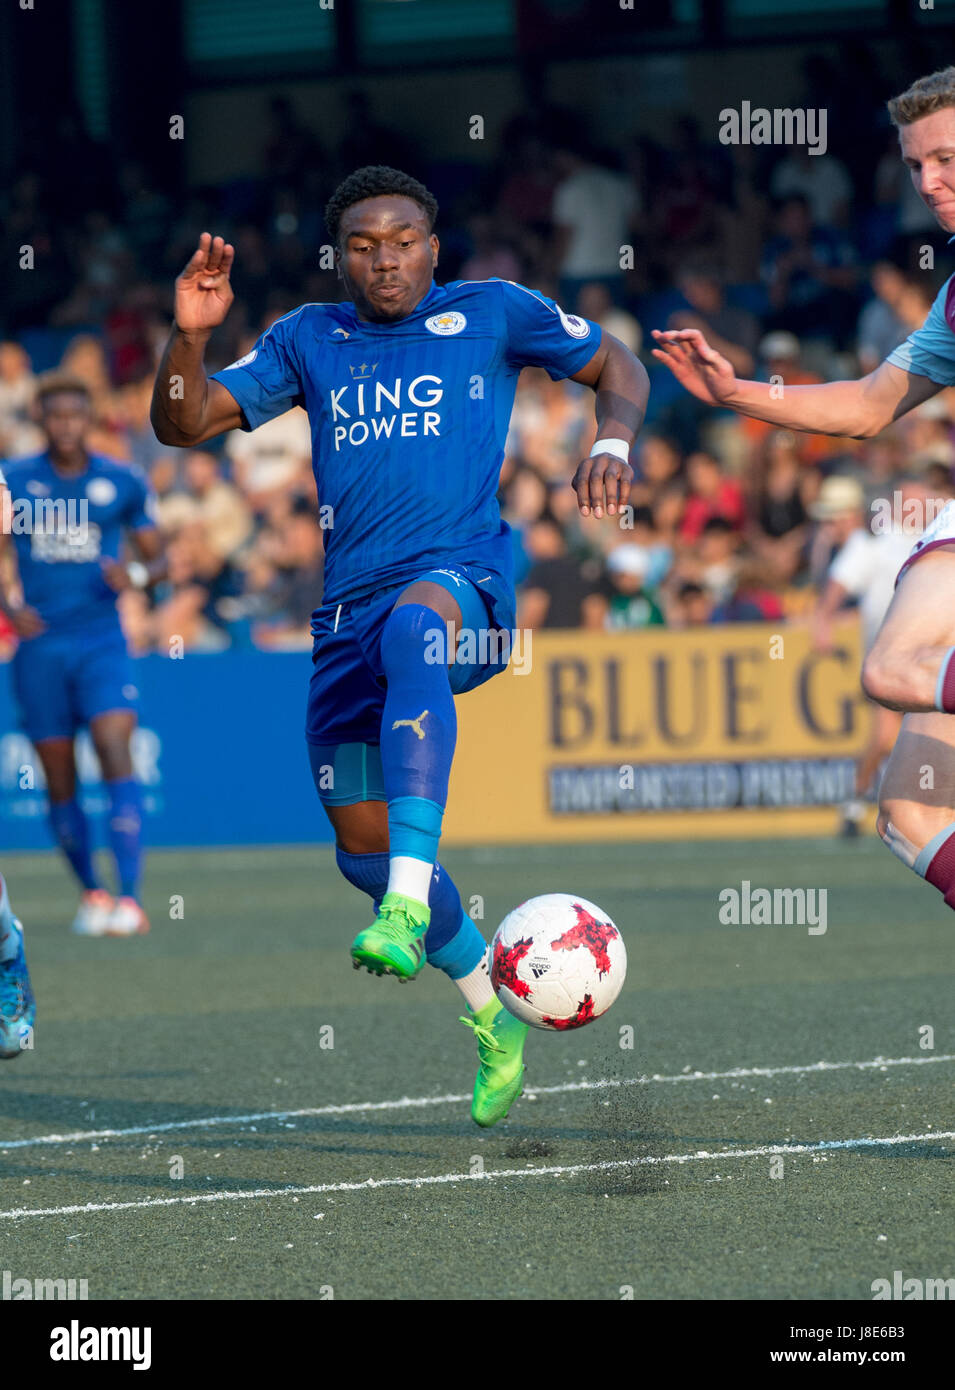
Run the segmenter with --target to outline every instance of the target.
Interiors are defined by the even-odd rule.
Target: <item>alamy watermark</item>
[[[70,544],[82,545],[89,535],[89,504],[87,499],[39,497],[14,499],[8,489],[0,491],[0,532],[7,535],[64,536]]]
[[[724,925],[791,925],[806,926],[809,935],[821,935],[827,932],[827,889],[803,888],[752,888],[750,880],[743,880],[739,888],[724,888],[719,893],[719,922]]]
[[[448,665],[452,663],[507,666],[517,675],[528,675],[532,668],[532,629],[460,628],[455,629],[455,625],[449,621],[444,628],[429,628],[425,633],[425,661],[429,664]]]
[[[870,504],[871,517],[870,528],[873,535],[896,534],[918,536],[936,519],[951,499],[932,497],[923,498],[915,496],[905,497],[900,489],[895,489],[891,496],[875,497]]]
[[[904,1278],[902,1271],[895,1269],[891,1280],[884,1278],[874,1279],[870,1285],[873,1301],[886,1300],[921,1301],[955,1301],[955,1278]]]
[[[54,1361],[108,1361],[131,1362],[134,1370],[148,1370],[151,1365],[151,1326],[118,1326],[101,1327],[80,1325],[79,1320],[73,1319],[68,1326],[54,1327],[50,1333],[50,1359]]]
[[[18,1276],[9,1270],[3,1270],[0,1279],[0,1301],[20,1301],[89,1300],[88,1280],[84,1278],[47,1278]]]
[[[773,108],[755,107],[745,99],[739,108],[723,108],[719,114],[720,127],[719,138],[721,143],[731,145],[792,145],[807,146],[810,157],[825,154],[827,147],[827,112],[825,108]]]

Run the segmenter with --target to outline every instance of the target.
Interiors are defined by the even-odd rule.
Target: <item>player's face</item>
[[[74,454],[82,448],[90,422],[90,410],[85,397],[72,393],[62,393],[46,397],[41,407],[40,424],[46,434],[51,451],[55,454],[65,456]]]
[[[933,212],[943,230],[955,234],[955,108],[944,108],[900,129],[900,144],[903,161],[909,169],[916,190]]]
[[[413,199],[394,195],[366,199],[349,207],[342,216],[339,237],[338,268],[347,292],[361,319],[384,322],[398,320],[408,315],[429,291],[437,263],[438,239],[429,231],[425,213]]]

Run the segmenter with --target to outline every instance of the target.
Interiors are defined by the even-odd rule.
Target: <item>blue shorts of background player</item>
[[[20,710],[22,727],[38,751],[46,772],[52,833],[80,883],[83,896],[72,926],[82,935],[132,935],[148,930],[148,921],[140,903],[142,796],[129,759],[129,738],[134,726],[138,694],[123,632],[116,623],[105,629],[66,634],[51,631],[21,642],[12,661],[13,690]],[[95,869],[89,825],[77,795],[74,744],[76,732],[87,726],[103,770],[104,782],[110,801],[108,824],[109,844],[116,862],[117,898],[104,889]]]
[[[386,626],[394,613],[411,614],[411,608],[395,609],[396,600],[409,585],[408,580],[355,601],[321,607],[313,616],[313,671],[308,694],[306,737],[314,780],[323,805],[332,807],[372,801],[387,802],[381,752],[382,724],[388,685],[382,648]],[[421,574],[416,581],[437,583],[455,598],[461,610],[460,634],[475,634],[470,647],[475,659],[435,665],[430,677],[443,679],[454,696],[474,689],[505,668],[515,622],[514,585],[485,567],[456,562]],[[464,914],[457,889],[440,864],[435,864],[429,899],[431,914],[425,941],[426,960],[459,983],[484,963],[486,943],[471,919]],[[389,851],[351,855],[338,847],[337,862],[345,877],[372,897],[377,912],[389,880]],[[424,621],[445,635],[438,615],[423,607]],[[425,785],[416,789],[422,796],[404,799],[424,802],[430,789]],[[415,854],[414,830],[409,831],[410,853]],[[413,703],[411,714],[421,714]]]
[[[20,643],[12,662],[13,688],[20,709],[22,726],[34,744],[51,738],[73,738],[79,728],[105,712],[135,708],[137,694],[125,641],[121,632],[109,631],[98,639],[85,636],[81,641],[56,634],[44,634]]]

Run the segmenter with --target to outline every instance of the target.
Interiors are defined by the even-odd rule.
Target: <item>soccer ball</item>
[[[626,950],[619,930],[601,909],[584,898],[562,892],[533,897],[510,912],[497,929],[490,948],[490,972],[493,987],[502,1004],[516,1017],[534,1027],[560,1031],[579,1027],[605,1014],[620,993],[626,976]]]

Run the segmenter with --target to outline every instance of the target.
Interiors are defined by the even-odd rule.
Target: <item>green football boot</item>
[[[529,1027],[513,1016],[496,998],[470,1017],[461,1016],[460,1021],[472,1028],[477,1040],[480,1066],[474,1087],[471,1116],[480,1127],[491,1127],[506,1117],[513,1102],[523,1091],[523,1048]]]
[[[426,963],[424,940],[430,920],[430,907],[397,892],[387,892],[382,899],[376,921],[358,934],[352,945],[351,954],[355,970],[364,965],[369,972],[378,975],[393,974],[402,982],[416,977]]]

